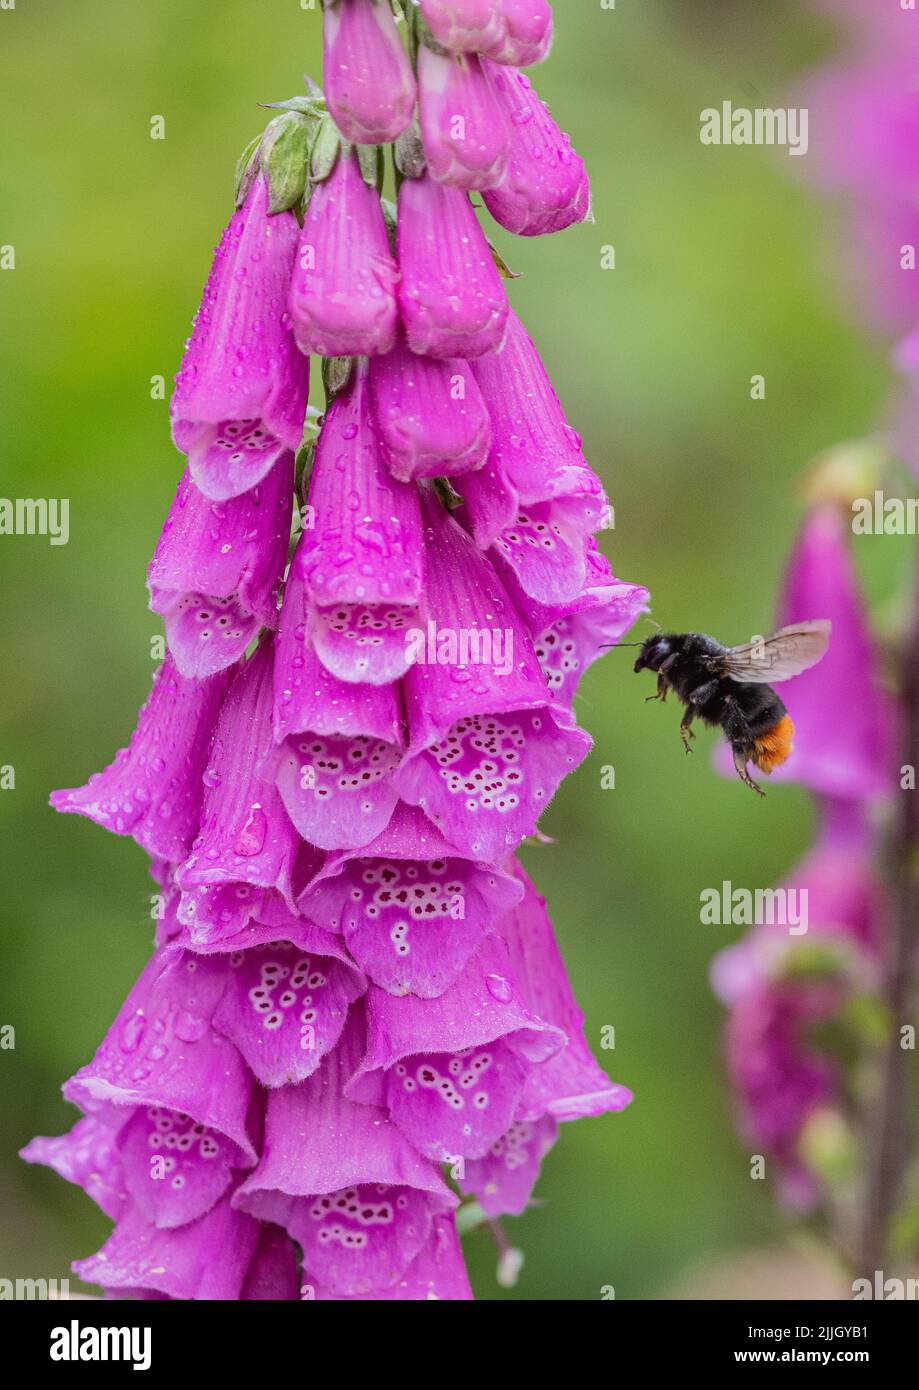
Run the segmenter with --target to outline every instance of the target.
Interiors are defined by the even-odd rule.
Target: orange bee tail
[[[794,725],[787,713],[778,723],[755,739],[752,760],[761,771],[768,775],[787,760],[791,753],[794,734]]]

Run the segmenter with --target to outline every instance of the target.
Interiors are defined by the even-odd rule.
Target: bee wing
[[[811,620],[797,623],[783,628],[765,638],[726,650],[720,664],[722,674],[740,683],[777,683],[788,679],[815,665],[827,650],[831,628],[830,620]]]

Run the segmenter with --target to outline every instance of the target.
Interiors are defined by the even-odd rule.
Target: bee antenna
[[[662,627],[654,618],[647,614],[645,620],[653,626],[657,632],[664,631]]]
[[[601,649],[612,649],[626,647],[640,647],[644,646],[644,642],[629,642],[631,643],[617,642],[619,643],[603,644],[601,645]]]

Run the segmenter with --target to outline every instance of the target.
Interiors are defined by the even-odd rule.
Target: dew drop
[[[259,854],[263,848],[267,831],[267,822],[265,814],[260,805],[255,804],[252,808],[248,820],[239,835],[234,846],[234,852],[239,855],[249,857]]]
[[[505,1004],[511,1001],[513,991],[510,982],[503,976],[496,974],[490,974],[485,981],[490,994],[499,1002]]]

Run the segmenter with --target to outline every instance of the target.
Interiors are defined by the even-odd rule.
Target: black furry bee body
[[[647,698],[664,700],[671,689],[686,708],[679,727],[683,744],[688,753],[695,719],[721,728],[733,751],[735,767],[742,781],[761,796],[764,791],[750,776],[746,766],[751,762],[767,775],[789,758],[795,729],[784,704],[768,682],[786,680],[818,662],[827,648],[831,624],[822,620],[799,623],[739,647],[726,647],[705,633],[656,633],[643,643],[633,670],[649,669],[657,673],[657,693]]]

